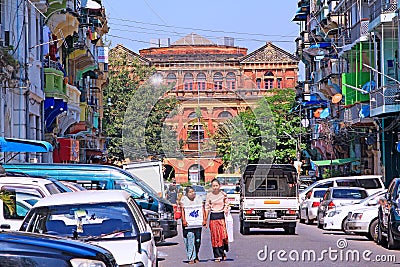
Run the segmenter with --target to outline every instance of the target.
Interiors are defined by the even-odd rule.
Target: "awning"
[[[337,165],[342,165],[353,162],[361,160],[357,158],[345,158],[343,159],[325,160],[316,161],[312,161],[312,163],[320,167],[324,166]]]
[[[8,138],[0,137],[0,152],[33,152],[31,153],[38,152],[49,152],[53,151],[53,147],[50,143],[45,141],[31,140],[24,139]]]
[[[46,23],[53,34],[55,34],[59,40],[58,43],[58,47],[64,42],[64,38],[65,38],[70,35],[74,35],[74,32],[78,32],[79,23],[78,18],[77,18],[73,15],[70,13],[55,13],[50,16],[46,22]]]

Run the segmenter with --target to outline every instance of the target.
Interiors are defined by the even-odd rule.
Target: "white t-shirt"
[[[203,204],[202,199],[198,196],[197,195],[193,201],[192,201],[186,196],[185,196],[181,198],[181,205],[184,209],[185,213],[185,219],[188,225],[187,224],[186,228],[195,228],[202,227],[203,215]]]

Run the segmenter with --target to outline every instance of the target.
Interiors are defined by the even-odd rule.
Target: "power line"
[[[146,41],[125,37],[109,34],[107,34],[108,36],[117,38],[131,41],[143,43],[148,44],[151,42],[147,41]],[[287,40],[268,40],[274,43],[293,43],[293,41]],[[248,39],[237,39],[240,40],[246,40],[248,41],[253,40],[251,41],[265,42],[266,40]]]
[[[242,35],[248,35],[270,37],[297,37],[299,36],[281,35],[264,34],[258,33],[247,33],[232,31],[228,31],[216,30],[200,28],[182,27],[180,26],[166,25],[139,21],[126,19],[120,18],[108,17],[108,19],[113,20],[136,23],[141,24],[156,26],[161,27],[174,28],[199,31],[209,32],[220,33],[224,33]]]

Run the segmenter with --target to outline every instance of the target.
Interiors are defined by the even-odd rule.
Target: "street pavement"
[[[282,229],[252,229],[250,235],[243,236],[239,232],[239,222],[237,213],[233,215],[234,221],[234,242],[230,244],[230,249],[227,255],[227,261],[217,263],[213,261],[212,250],[209,229],[203,228],[200,252],[200,262],[193,265],[187,263],[181,228],[179,224],[179,235],[158,246],[159,254],[159,267],[194,266],[244,266],[248,267],[259,266],[336,266],[400,266],[400,251],[391,251],[374,243],[365,237],[353,235],[346,235],[342,232],[331,232],[319,229],[314,225],[297,224],[296,235],[286,235]]]

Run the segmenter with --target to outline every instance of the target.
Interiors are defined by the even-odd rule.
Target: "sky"
[[[111,41],[111,47],[122,44],[135,52],[150,47],[150,39],[170,38],[171,43],[193,32],[202,36],[216,43],[221,42],[222,37],[233,37],[235,46],[248,48],[249,53],[263,46],[267,41],[271,41],[276,45],[291,53],[295,53],[295,40],[299,33],[299,26],[292,19],[297,9],[297,0],[250,0],[246,1],[218,0],[185,1],[180,0],[103,0],[110,29],[104,40]]]

